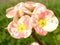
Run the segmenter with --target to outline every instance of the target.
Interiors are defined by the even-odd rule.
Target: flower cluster
[[[32,30],[33,27],[37,33],[42,36],[46,36],[48,32],[52,32],[53,31],[57,28],[58,24],[58,19],[57,18],[52,11],[46,8],[46,6],[40,3],[28,2],[21,2],[19,3],[13,7],[8,8],[6,11],[8,13],[5,15],[9,18],[13,18],[13,19],[9,24],[7,27],[8,32],[9,32],[12,37],[18,39],[22,38],[26,38],[30,36],[32,32],[33,28]]]

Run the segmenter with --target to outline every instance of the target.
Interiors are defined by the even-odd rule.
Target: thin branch
[[[37,37],[35,33],[35,30],[33,30],[32,36],[40,45],[44,45],[43,44]]]

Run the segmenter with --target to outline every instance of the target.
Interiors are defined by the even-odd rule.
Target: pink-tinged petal
[[[41,6],[42,7],[46,7],[44,4],[40,3],[35,3],[34,7],[35,6],[36,7]]]
[[[24,22],[25,24],[28,28],[26,29],[32,28],[31,25],[31,21],[30,16],[26,15],[24,16],[23,16],[18,20],[18,24],[20,24]]]
[[[48,15],[50,15],[50,16],[46,18],[48,18],[52,16],[53,15],[55,14],[50,10],[46,9],[45,11],[40,13],[39,15],[38,13],[38,18],[40,19],[44,18]]]
[[[40,13],[45,11],[46,9],[45,5],[38,3],[36,3],[35,6],[36,6],[33,12],[33,14],[40,14]]]
[[[24,13],[22,9],[19,9],[17,15],[18,13],[19,17],[21,17],[25,14]]]
[[[46,36],[47,35],[47,31],[45,31],[45,30],[41,28],[37,25],[37,26],[34,27],[35,31],[40,35],[42,36]]]
[[[7,14],[5,15],[9,18],[15,17],[13,16],[16,15],[16,9],[15,11],[13,7],[8,9],[7,10]]]
[[[14,7],[9,7],[11,8],[6,9],[6,12],[10,12],[9,11],[13,10]]]
[[[22,8],[23,6],[24,8],[24,2],[20,2],[22,3],[18,3],[15,7],[15,10],[18,10]]]
[[[31,10],[32,10],[36,7],[35,6],[34,7],[35,3],[30,1],[26,2],[25,3],[25,7]]]
[[[31,22],[33,27],[37,25],[37,20],[39,19],[38,16],[39,15],[32,15],[31,18]]]
[[[16,28],[17,24],[17,23],[13,21],[11,22],[10,22],[7,28],[9,30],[11,30],[11,28]]]
[[[19,12],[23,13],[19,15],[23,15],[24,13],[31,14],[31,12],[25,7],[25,3],[21,2],[22,3],[17,4],[15,7],[16,10],[19,10]]]
[[[10,22],[7,28],[8,31],[12,37],[18,39],[23,37],[25,35],[22,34],[21,36],[20,33],[18,33],[16,26],[17,28],[17,24],[13,21],[11,22]]]
[[[32,27],[31,23],[30,18],[28,15],[24,15],[26,16],[23,16],[19,19],[18,24],[18,25],[24,22],[27,28],[25,32],[23,33],[25,34],[24,38],[26,38],[30,36],[32,32]]]
[[[12,28],[10,33],[10,29],[9,32],[12,37],[17,39],[24,38],[24,34],[23,33],[19,33],[16,28]]]
[[[21,9],[26,13],[30,15],[33,13],[26,8],[24,7]]]
[[[30,36],[32,32],[32,29],[27,29],[24,33],[24,38],[26,38]]]
[[[48,15],[45,16],[46,24],[47,25],[43,27],[44,30],[50,32],[54,31],[58,26],[59,23],[57,18],[50,9],[49,11],[48,9],[49,14],[48,12]]]
[[[32,42],[31,45],[41,45],[37,42]]]
[[[24,7],[24,3],[22,2],[20,3],[18,3],[14,8],[16,11],[17,9],[17,15],[19,15],[19,17],[23,16],[24,15],[24,11],[21,9]]]

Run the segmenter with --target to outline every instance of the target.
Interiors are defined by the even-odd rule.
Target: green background
[[[31,36],[25,39],[15,39],[11,37],[7,30],[3,29],[6,27],[7,27],[7,26],[12,19],[8,19],[6,16],[6,9],[17,4],[18,3],[24,1],[22,2],[30,1],[39,2],[44,4],[45,6],[46,4],[46,7],[54,12],[59,21],[59,25],[55,31],[47,34],[47,36],[43,37],[37,34],[36,35],[39,39],[40,40],[42,41],[44,45],[60,45],[60,0],[0,0],[0,45],[31,45],[29,44],[35,41],[37,41]]]

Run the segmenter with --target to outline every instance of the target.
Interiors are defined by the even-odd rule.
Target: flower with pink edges
[[[30,36],[32,32],[31,28],[32,30],[32,28],[30,20],[30,17],[28,15],[24,15],[26,16],[23,16],[16,22],[13,21],[9,23],[8,27],[7,28],[8,31],[12,37],[17,39],[22,38],[26,38]]]
[[[35,15],[36,14],[32,15],[31,20],[32,20],[32,24],[36,32],[41,35],[44,36],[48,33],[46,32],[51,32],[55,30],[57,28],[58,24],[58,19],[57,18],[52,11],[47,9],[46,11],[42,12],[38,15],[37,14]]]

